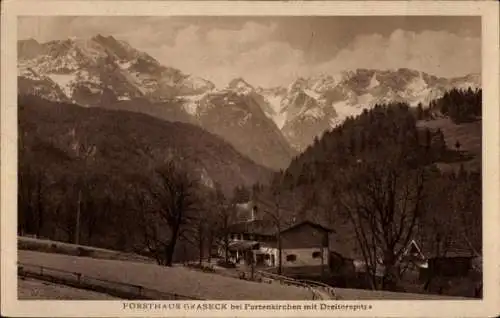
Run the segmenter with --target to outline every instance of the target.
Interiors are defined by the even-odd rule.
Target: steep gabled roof
[[[436,242],[422,241],[424,243],[421,245],[417,244],[417,241],[415,240],[410,241],[407,249],[411,248],[412,246],[418,248],[419,252],[425,259],[440,258],[469,257],[473,257],[477,256],[474,250],[469,246],[465,240],[457,237],[445,244],[443,243],[438,245]]]
[[[425,259],[426,257],[426,255],[424,254],[419,246],[413,238],[408,244],[404,250],[401,256],[404,258],[405,257],[416,257],[420,259]]]
[[[335,232],[334,230],[322,225],[318,223],[313,222],[308,220],[304,220],[304,221],[297,222],[288,227],[283,230],[282,229],[282,233],[289,231],[298,227],[304,226],[305,225],[309,225],[313,227],[329,233]]]
[[[269,220],[263,220],[259,219],[245,222],[239,222],[234,224],[230,226],[230,231],[234,233],[265,235],[269,236],[277,234],[277,228],[273,221]],[[310,221],[306,220],[304,221],[295,222],[289,225],[285,225],[281,232],[284,233],[291,230],[305,225],[309,225],[313,227],[317,228],[329,233],[335,231],[317,223]]]

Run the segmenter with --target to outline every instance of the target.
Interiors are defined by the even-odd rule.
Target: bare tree
[[[197,248],[198,252],[198,262],[201,267],[206,252],[207,253],[209,262],[210,260],[211,247],[213,243],[213,238],[212,234],[214,230],[215,220],[216,216],[214,206],[215,208],[214,195],[210,189],[206,188],[203,192],[203,198],[200,197],[200,201],[203,201],[197,214],[193,217],[192,226],[188,228],[183,238],[185,239]]]
[[[281,172],[272,182],[268,188],[260,189],[254,189],[253,198],[259,213],[263,214],[264,218],[271,221],[275,229],[275,233],[278,253],[278,274],[282,274],[282,243],[281,232],[288,226],[295,221],[298,203],[295,196],[289,191],[285,190],[282,178],[283,174]]]
[[[155,181],[147,187],[147,191],[139,191],[140,205],[144,212],[142,225],[144,232],[145,242],[149,250],[155,257],[158,263],[171,267],[176,244],[187,228],[192,225],[192,222],[198,209],[197,182],[188,175],[187,171],[171,161],[156,169]]]
[[[83,172],[81,178],[76,186],[78,187],[78,192],[75,222],[74,244],[79,244],[81,235],[81,221],[82,207],[86,200],[83,196],[84,189],[88,186],[88,176],[89,164],[94,161],[97,150],[96,146],[90,143],[88,139],[83,135],[77,138],[77,129],[75,126],[69,133],[67,137],[72,154],[76,160],[80,162]]]
[[[233,203],[226,198],[221,189],[219,184],[216,184],[212,200],[213,218],[211,224],[209,237],[210,247],[214,239],[217,246],[222,246],[224,250],[224,256],[225,264],[229,262],[230,229],[230,226],[235,222],[235,208]]]
[[[42,229],[46,222],[47,212],[46,206],[47,204],[47,193],[50,187],[46,171],[40,166],[29,163],[20,164],[18,191],[19,231],[21,234],[25,232],[36,235],[37,237],[41,235]]]
[[[355,236],[362,253],[368,274],[373,288],[378,290],[379,284],[377,278],[379,269],[384,269],[380,288],[393,288],[399,277],[399,261],[401,255],[411,239],[418,219],[422,211],[422,206],[424,182],[424,170],[419,168],[411,169],[407,167],[397,158],[393,160],[389,158],[385,161],[361,163],[347,174],[351,180],[346,180],[347,186],[339,193],[333,194],[338,196],[338,201],[345,210],[354,230]]]

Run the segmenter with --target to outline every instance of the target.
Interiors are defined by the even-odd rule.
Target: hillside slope
[[[20,163],[31,160],[49,167],[57,166],[53,173],[79,174],[82,167],[81,157],[83,151],[87,151],[92,158],[89,168],[91,172],[121,179],[143,172],[168,159],[182,160],[204,181],[207,186],[212,186],[216,182],[220,183],[223,189],[229,193],[237,185],[249,185],[267,178],[268,170],[258,165],[239,153],[230,145],[221,139],[193,125],[176,122],[167,122],[146,115],[129,112],[106,110],[98,108],[85,108],[69,104],[51,102],[32,97],[22,97],[19,101],[19,123],[21,140],[20,155]]]
[[[437,163],[442,170],[450,168],[457,170],[462,163],[467,170],[480,170],[482,157],[482,121],[478,120],[470,122],[457,124],[447,117],[430,120],[417,121],[417,127],[424,129],[425,128],[433,130],[439,129],[443,132],[446,145],[450,148],[458,150],[463,154],[469,156],[470,160],[458,163]]]
[[[259,164],[275,170],[285,168],[295,153],[290,147],[273,121],[265,116],[259,104],[259,95],[252,98],[240,96],[241,90],[240,81],[235,81],[228,87],[220,91],[215,90],[214,84],[207,80],[189,75],[173,67],[161,65],[158,61],[149,55],[134,48],[127,43],[110,36],[97,35],[87,39],[71,39],[41,43],[34,40],[23,40],[18,42],[18,85],[21,94],[36,95],[52,101],[66,102],[91,107],[101,107],[145,113],[169,121],[178,121],[195,124],[220,137],[227,141],[243,154]]]

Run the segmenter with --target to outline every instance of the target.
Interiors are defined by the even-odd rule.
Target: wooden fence
[[[257,273],[263,277],[272,281],[277,281],[282,284],[299,287],[305,288],[309,290],[311,294],[313,300],[321,300],[325,299],[322,293],[318,291],[317,285],[312,284],[306,281],[297,280],[289,277],[276,274],[264,271],[257,271]],[[335,299],[337,298],[332,298]]]
[[[31,264],[22,263],[18,263],[18,276],[25,278],[33,278],[59,284],[61,284],[73,287],[107,294],[118,298],[134,300],[202,300],[203,299],[156,290],[137,285],[114,281],[93,277],[80,273]]]

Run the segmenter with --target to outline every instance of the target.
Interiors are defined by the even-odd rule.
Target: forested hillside
[[[326,222],[337,231],[335,238],[339,251],[354,255],[372,265],[381,264],[388,269],[379,288],[397,288],[398,258],[410,239],[416,239],[431,253],[445,254],[447,250],[459,248],[481,254],[482,186],[480,165],[466,165],[480,154],[464,150],[452,137],[446,135],[436,121],[436,117],[442,124],[449,115],[458,128],[464,122],[480,127],[481,91],[450,91],[442,98],[432,102],[425,115],[403,103],[378,105],[354,118],[350,117],[341,125],[325,133],[292,162],[288,169],[275,176],[274,188],[284,193],[293,193],[303,199],[298,216],[318,219]],[[469,130],[460,137],[469,139],[468,148],[481,149],[480,129]],[[444,166],[458,166],[456,170],[440,169]],[[452,130],[444,128],[448,134],[459,129]]]
[[[470,88],[466,90],[453,89],[445,93],[443,97],[430,103],[429,108],[430,114],[437,112],[439,112],[443,115],[450,117],[453,122],[457,124],[474,121],[481,117],[482,113],[482,109],[481,105],[482,101],[482,90],[473,90]],[[433,116],[424,116],[421,117],[427,118]],[[424,119],[420,117],[419,119]]]
[[[142,189],[150,189],[161,175],[157,170],[172,162],[182,167],[198,190],[188,194],[196,197],[197,210],[204,214],[210,202],[198,198],[219,190],[227,195],[237,186],[263,182],[269,177],[270,171],[258,165],[239,153],[230,145],[218,137],[190,124],[163,121],[146,115],[122,111],[114,111],[95,108],[85,108],[74,105],[47,101],[34,97],[19,97],[19,232],[40,235],[52,239],[73,242],[76,229],[76,215],[79,208],[81,212],[80,243],[112,248],[132,250],[137,243],[144,243],[135,213],[139,210],[144,214],[147,209],[139,209],[139,202],[145,196],[137,197],[131,195]]]

